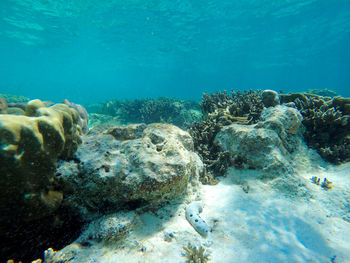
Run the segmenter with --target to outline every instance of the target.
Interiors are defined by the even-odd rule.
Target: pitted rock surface
[[[216,140],[224,151],[229,152],[232,163],[242,162],[247,168],[262,169],[267,172],[269,176],[274,177],[282,172],[293,173],[293,154],[302,146],[302,115],[295,109],[279,105],[275,107],[266,109],[262,113],[261,121],[254,125],[249,125],[233,124],[223,128],[216,136]]]
[[[82,146],[78,149],[74,161],[66,162],[61,162],[57,171],[61,186],[65,195],[65,202],[78,209],[85,218],[89,218],[110,212],[126,206],[133,208],[145,205],[157,205],[163,202],[182,196],[191,185],[197,183],[199,175],[203,169],[203,165],[198,155],[193,152],[193,141],[188,133],[175,126],[167,124],[129,125],[123,128],[113,128],[96,134],[92,131],[90,135],[85,136]]]

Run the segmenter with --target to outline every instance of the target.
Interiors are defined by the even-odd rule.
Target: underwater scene
[[[15,263],[250,263],[350,263],[350,0],[220,0],[0,0],[0,262]]]

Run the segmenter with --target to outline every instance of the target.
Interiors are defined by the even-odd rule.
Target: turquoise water
[[[309,89],[332,89],[341,95],[350,97],[350,0],[224,0],[218,1],[200,0],[101,0],[0,0],[0,92],[57,101],[67,98],[78,103],[101,101],[113,98],[123,98],[173,96],[188,99],[199,99],[203,92],[214,92],[220,90],[274,89],[286,91],[303,91]]]

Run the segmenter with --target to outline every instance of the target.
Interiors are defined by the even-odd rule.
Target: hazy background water
[[[344,96],[350,96],[350,0],[342,0],[163,0],[0,0],[0,93],[9,93],[56,101],[66,98],[78,103],[102,101],[112,98],[123,98],[173,96],[182,98],[199,99],[203,93],[226,89],[271,89],[287,91],[298,91],[310,89],[332,89]]]

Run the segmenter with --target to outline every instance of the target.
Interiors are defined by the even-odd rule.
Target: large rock
[[[235,165],[241,165],[247,168],[262,169],[272,178],[277,176],[285,172],[293,172],[293,166],[291,159],[293,154],[300,146],[302,142],[301,135],[301,127],[302,116],[296,109],[278,105],[278,106],[265,109],[262,114],[261,121],[254,125],[250,125],[232,124],[223,128],[217,135],[216,140],[224,151],[229,151],[231,163]]]
[[[166,124],[142,124],[111,128],[106,131],[98,133],[92,132],[84,138],[84,142],[78,150],[74,161],[62,162],[57,170],[57,174],[60,179],[63,191],[67,197],[65,202],[79,211],[87,219],[116,210],[124,206],[133,208],[144,205],[150,205],[155,206],[165,201],[182,196],[190,184],[198,182],[198,178],[203,169],[203,165],[197,154],[193,153],[193,141],[188,133],[175,126]]]

